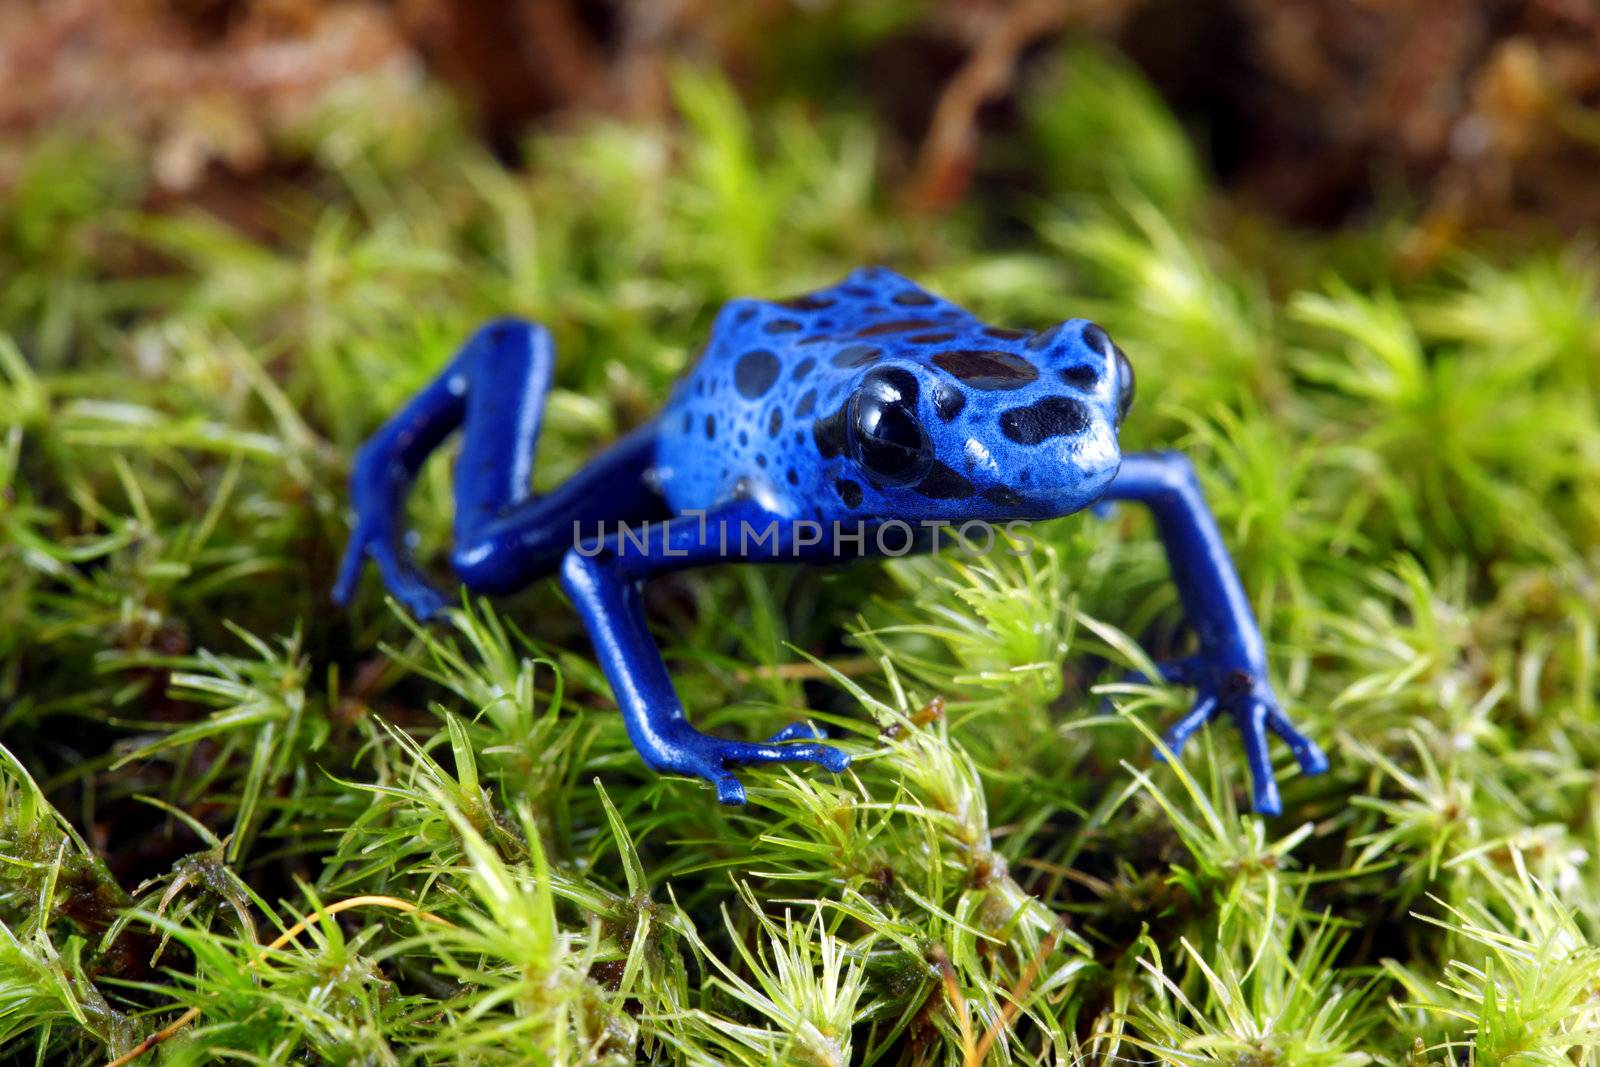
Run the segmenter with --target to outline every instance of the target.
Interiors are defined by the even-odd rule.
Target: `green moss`
[[[308,175],[261,200],[271,239],[206,216],[148,214],[136,165],[83,142],[40,146],[0,230],[0,706],[6,749],[0,849],[0,1039],[14,1058],[79,1063],[113,1056],[195,1008],[199,1018],[150,1055],[168,1061],[766,1064],[1172,1062],[1283,1063],[1594,1063],[1600,1039],[1600,808],[1593,769],[1600,760],[1600,352],[1595,265],[1577,248],[1460,256],[1419,281],[1384,266],[1394,222],[1327,239],[1282,232],[1219,202],[1157,98],[1121,64],[1076,46],[1028,93],[1026,120],[989,161],[1039,160],[1026,203],[979,198],[947,220],[906,219],[883,193],[872,126],[848,110],[821,120],[782,97],[751,113],[719,77],[685,69],[673,83],[682,123],[663,129],[601,124],[533,139],[520,172],[491,161],[431,89],[346,96],[297,135]],[[1191,452],[1262,617],[1281,694],[1334,758],[1327,777],[1299,779],[1282,753],[1286,815],[1266,822],[1241,810],[1244,765],[1231,730],[1212,728],[1176,766],[1152,760],[1154,740],[1186,695],[1116,680],[1178,640],[1178,607],[1147,518],[1133,511],[1042,527],[1024,556],[922,558],[840,571],[713,570],[678,577],[654,610],[661,642],[692,715],[709,729],[758,737],[808,709],[859,755],[850,775],[753,768],[748,809],[719,808],[703,783],[652,776],[633,753],[577,623],[549,583],[425,630],[387,606],[374,579],[348,616],[325,601],[346,528],[343,483],[351,451],[489,315],[520,313],[548,323],[562,349],[536,480],[549,486],[657,406],[725,297],[803,290],[867,261],[889,261],[986,315],[1033,327],[1075,313],[1105,321],[1141,369],[1129,443]],[[450,525],[449,468],[441,460],[422,477],[412,509],[429,564],[438,566]]]

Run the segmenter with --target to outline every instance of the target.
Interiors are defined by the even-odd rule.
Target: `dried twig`
[[[968,184],[979,148],[978,112],[984,104],[1003,95],[1012,83],[1018,58],[1029,45],[1072,24],[1099,22],[1130,7],[1130,0],[1019,0],[985,33],[969,57],[941,91],[928,132],[921,145],[915,169],[905,197],[909,207],[921,210],[942,210],[959,201]]]

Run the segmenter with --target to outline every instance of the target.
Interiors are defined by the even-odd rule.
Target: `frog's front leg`
[[[1317,745],[1298,731],[1283,713],[1268,679],[1265,649],[1255,616],[1187,458],[1177,453],[1140,453],[1126,456],[1104,499],[1135,501],[1152,510],[1188,620],[1199,637],[1199,653],[1162,667],[1163,680],[1195,687],[1198,696],[1192,710],[1169,729],[1165,744],[1176,755],[1191,736],[1218,712],[1230,713],[1241,733],[1253,780],[1255,811],[1277,815],[1282,809],[1265,737],[1269,730],[1287,742],[1305,774],[1318,774],[1327,769],[1327,759]]]
[[[794,543],[788,524],[747,501],[738,501],[701,516],[691,514],[569,550],[561,567],[561,580],[583,620],[624,717],[631,740],[646,762],[655,769],[702,777],[714,785],[721,803],[742,804],[747,799],[744,787],[729,769],[732,764],[810,760],[836,773],[846,769],[850,758],[838,749],[814,741],[822,734],[804,723],[791,724],[764,742],[731,741],[703,734],[690,725],[658,649],[647,628],[642,602],[644,585],[654,575],[735,558],[770,561],[794,558],[790,548]],[[776,546],[768,531],[769,524],[776,532]]]

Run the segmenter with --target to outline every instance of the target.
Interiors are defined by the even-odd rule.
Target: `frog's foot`
[[[1164,739],[1166,748],[1176,757],[1189,739],[1219,712],[1230,714],[1240,732],[1252,778],[1254,811],[1264,815],[1281,814],[1281,803],[1268,749],[1268,731],[1285,741],[1305,774],[1314,775],[1327,771],[1328,761],[1319,747],[1294,727],[1282,710],[1262,671],[1229,665],[1202,654],[1162,666],[1163,679],[1177,684],[1194,685],[1198,698],[1190,711],[1170,727]]]
[[[808,723],[795,723],[783,729],[766,742],[744,742],[716,738],[687,728],[672,740],[668,757],[660,761],[662,769],[704,778],[716,787],[719,802],[729,805],[743,805],[747,799],[745,788],[729,769],[729,765],[786,762],[814,762],[835,773],[842,773],[850,763],[850,756],[833,746],[794,739],[803,737],[814,738],[823,735]]]
[[[352,599],[365,562],[369,559],[376,563],[387,590],[418,619],[426,622],[443,611],[447,603],[445,597],[427,581],[397,545],[397,540],[388,524],[362,520],[351,534],[332,593],[334,603],[344,606]]]
[[[795,721],[772,735],[767,739],[768,743],[780,743],[798,740],[822,740],[828,737],[827,731],[807,721]]]
[[[1184,685],[1195,684],[1202,661],[1200,656],[1191,656],[1176,660],[1155,663],[1160,682],[1153,681],[1145,672],[1135,669],[1126,672],[1123,676],[1124,683],[1155,685],[1163,683],[1175,685]]]
[[[1163,684],[1178,685],[1193,685],[1199,663],[1199,656],[1194,656],[1176,660],[1155,662],[1158,679],[1154,679],[1142,669],[1129,669],[1122,674],[1120,680],[1123,685],[1135,685],[1158,686]],[[1114,704],[1110,695],[1102,699],[1101,710],[1108,714],[1114,712]]]

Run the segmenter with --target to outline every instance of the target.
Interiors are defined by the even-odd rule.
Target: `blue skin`
[[[505,593],[556,572],[586,625],[637,750],[653,768],[706,778],[725,804],[743,804],[746,794],[731,765],[807,760],[841,772],[849,759],[806,723],[794,723],[759,744],[701,734],[690,725],[644,619],[642,586],[655,575],[727,560],[827,562],[903,549],[907,526],[919,529],[918,550],[931,548],[924,523],[1054,519],[1104,501],[1133,500],[1152,509],[1199,652],[1160,668],[1163,680],[1197,689],[1195,706],[1165,736],[1173,754],[1215,714],[1228,713],[1244,738],[1258,812],[1276,814],[1281,806],[1267,747],[1268,730],[1284,739],[1308,775],[1327,769],[1323,752],[1289,723],[1268,683],[1265,650],[1251,607],[1186,458],[1174,453],[1120,454],[1116,433],[1133,395],[1133,369],[1102,329],[1084,320],[1068,320],[1038,333],[994,328],[884,268],[865,268],[835,286],[787,301],[733,300],[717,316],[707,350],[655,420],[623,438],[557,490],[534,498],[529,479],[554,357],[550,336],[538,325],[507,319],[482,327],[437,379],[359,449],[350,485],[357,522],[333,595],[346,604],[369,557],[392,593],[420,619],[437,615],[447,602],[418,572],[403,543],[404,498],[422,462],[459,426],[465,435],[456,474],[453,569],[476,593]]]

